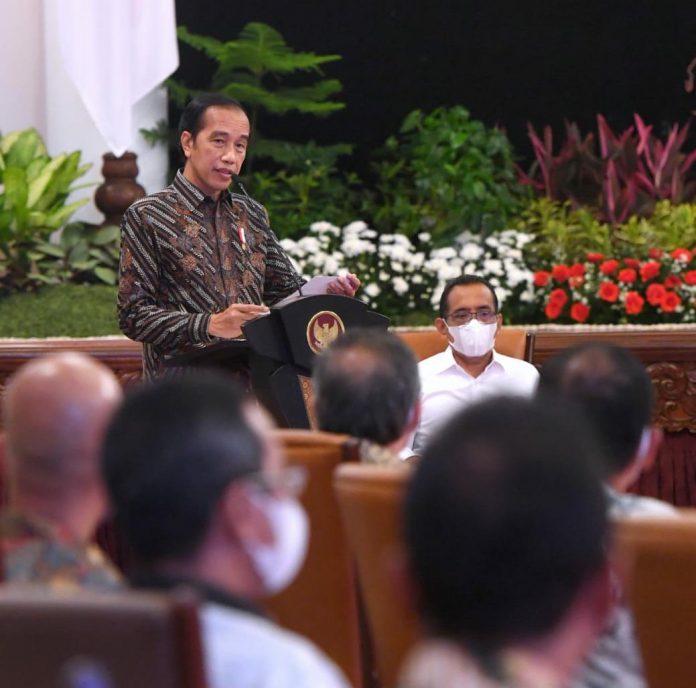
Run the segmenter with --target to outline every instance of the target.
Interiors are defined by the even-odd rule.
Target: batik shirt
[[[99,548],[92,544],[79,542],[52,525],[7,510],[0,517],[0,552],[3,578],[6,583],[28,583],[44,585],[56,589],[69,589],[84,588],[100,591],[108,591],[123,587],[122,578],[113,566],[108,562]]]
[[[303,283],[270,229],[267,214],[263,206],[244,196],[224,191],[217,202],[188,181],[179,170],[173,183],[164,190],[137,201],[126,211],[123,219],[118,304],[119,326],[130,339],[143,342],[144,374],[148,378],[163,373],[164,357],[220,341],[207,333],[211,315],[235,303],[272,305],[294,291]]]

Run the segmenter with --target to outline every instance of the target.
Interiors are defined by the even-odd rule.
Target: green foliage
[[[329,99],[342,89],[340,82],[334,79],[324,79],[302,86],[283,85],[270,90],[268,86],[271,79],[279,83],[284,76],[298,72],[311,72],[321,74],[320,65],[341,59],[339,55],[318,55],[307,52],[296,52],[286,44],[281,34],[268,25],[258,22],[251,22],[244,27],[236,40],[222,42],[209,37],[192,34],[183,26],[178,29],[179,39],[206,54],[218,63],[211,86],[214,91],[223,92],[249,105],[254,113],[259,108],[279,114],[295,111],[318,115],[324,115],[343,108],[344,104]]]
[[[529,266],[533,269],[555,263],[570,263],[584,260],[587,253],[598,253],[619,258],[643,255],[652,247],[670,251],[677,248],[696,246],[696,205],[690,204],[673,205],[667,200],[658,203],[652,216],[647,218],[632,216],[625,223],[615,226],[597,220],[588,208],[572,209],[569,202],[556,202],[542,197],[531,202],[515,222],[516,229],[534,235],[534,240],[525,246],[524,251]]]
[[[36,279],[49,284],[55,284],[69,282],[80,283],[101,282],[113,286],[117,282],[119,258],[120,228],[114,225],[100,226],[81,223],[73,223],[66,226],[55,243],[37,241],[31,254],[39,273]]]
[[[383,231],[397,231],[412,237],[426,230],[440,243],[447,243],[463,231],[486,234],[502,229],[528,194],[517,180],[511,144],[503,132],[472,119],[465,108],[458,106],[450,108],[440,108],[427,115],[417,110],[408,115],[402,125],[399,136],[389,138],[381,153],[382,159],[375,167],[378,176],[377,193],[371,204],[373,220]]]
[[[549,262],[570,262],[584,257],[587,252],[611,253],[611,230],[608,224],[598,221],[589,210],[584,208],[572,209],[569,203],[556,202],[543,197],[530,202],[513,223],[514,227],[518,230],[534,236],[534,240],[525,246],[524,250],[530,265],[537,265]]]
[[[305,145],[286,143],[277,146],[273,157],[283,163],[283,167],[273,172],[256,172],[248,184],[255,196],[262,199],[269,213],[274,230],[279,237],[296,237],[306,231],[306,227],[318,218],[331,217],[342,223],[346,223],[355,218],[359,204],[357,188],[361,182],[356,175],[340,173],[337,168],[337,158],[350,152],[350,147],[343,144],[321,147],[311,142]]]
[[[54,286],[44,286],[34,293],[15,294],[0,298],[0,337],[52,337],[59,336],[82,337],[120,334],[116,313],[116,287],[104,285],[86,285],[65,284]]]
[[[44,279],[37,268],[35,250],[37,244],[47,242],[51,234],[64,225],[79,207],[86,203],[86,198],[66,205],[67,196],[78,187],[73,184],[89,169],[89,165],[80,166],[80,153],[61,154],[53,158],[48,155],[42,139],[34,128],[10,133],[0,138],[0,291],[29,289]]]
[[[655,207],[654,213],[648,218],[633,216],[625,223],[616,228],[614,235],[615,252],[621,256],[629,256],[644,253],[652,247],[658,247],[670,251],[677,248],[684,247],[692,248],[696,247],[696,204],[682,204],[674,205],[669,201],[664,200],[658,203]]]

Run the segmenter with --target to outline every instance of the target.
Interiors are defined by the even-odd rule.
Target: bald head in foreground
[[[0,527],[4,557],[4,576],[8,581],[42,583],[63,587],[85,586],[104,589],[118,585],[119,577],[97,549],[88,544],[107,509],[107,499],[99,468],[101,444],[106,427],[122,398],[120,383],[110,369],[88,356],[77,353],[58,353],[35,359],[22,367],[9,381],[3,403],[9,504],[2,516]]]

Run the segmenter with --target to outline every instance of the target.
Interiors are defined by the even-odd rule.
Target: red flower
[[[624,283],[631,284],[635,282],[637,278],[637,274],[635,269],[630,268],[626,268],[619,271],[618,276],[618,280]]]
[[[624,265],[625,265],[630,268],[638,268],[640,264],[639,260],[634,258],[624,258],[623,261]]]
[[[667,291],[664,296],[660,304],[661,309],[665,312],[670,313],[675,311],[677,307],[681,305],[682,301],[678,294],[674,293],[676,292]]]
[[[648,254],[650,258],[657,259],[661,257],[663,253],[663,251],[659,249],[655,248],[651,248],[650,250],[649,248]]]
[[[612,259],[603,262],[600,267],[600,272],[605,275],[611,275],[617,268],[619,264],[618,260]]]
[[[553,320],[559,317],[565,305],[568,300],[568,296],[564,290],[560,288],[558,288],[551,291],[548,298],[545,308],[545,313],[548,319]]]
[[[568,300],[568,296],[564,289],[560,288],[556,288],[550,292],[548,301],[551,303],[559,304],[561,308],[566,304]]]
[[[591,262],[596,263],[603,261],[605,256],[601,253],[593,252],[588,252],[586,255],[587,260]]]
[[[649,261],[640,266],[640,271],[641,279],[645,282],[656,277],[660,272],[661,267],[659,262],[654,261]]]
[[[670,275],[665,278],[664,285],[668,288],[674,288],[680,285],[682,282],[681,278],[675,275]]]
[[[538,287],[543,287],[547,285],[550,278],[552,274],[546,271],[538,271],[534,273],[534,285]]]
[[[672,257],[676,260],[684,262],[689,262],[692,258],[692,253],[688,249],[682,248],[675,248],[671,253]]]
[[[656,306],[660,304],[666,294],[666,290],[663,284],[658,283],[654,283],[649,285],[646,291],[646,297],[650,305]]]
[[[609,281],[605,281],[600,284],[598,292],[599,298],[603,300],[611,303],[616,302],[619,296],[619,287],[613,282]]]
[[[590,308],[583,303],[578,302],[572,305],[570,311],[570,317],[577,322],[584,323],[590,315]]]
[[[569,286],[574,289],[580,287],[584,282],[584,278],[582,277],[571,276],[570,278],[569,276],[568,282]]]
[[[545,307],[545,314],[548,319],[551,320],[557,319],[560,315],[564,307],[553,302],[548,302]]]
[[[689,285],[696,285],[696,270],[689,270],[691,271],[687,271],[684,275],[684,281]]]
[[[626,294],[625,305],[625,309],[628,314],[634,315],[638,314],[642,311],[645,301],[636,291],[630,291]]]
[[[552,276],[556,282],[561,283],[565,282],[569,278],[570,272],[568,266],[564,264],[559,264],[552,267]]]
[[[569,267],[570,276],[577,277],[584,277],[586,270],[585,265],[581,263],[576,263]]]

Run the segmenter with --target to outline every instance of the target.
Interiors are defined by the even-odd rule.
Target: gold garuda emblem
[[[313,316],[310,320],[307,327],[307,341],[310,348],[317,355],[340,335],[345,332],[345,327],[343,322],[337,314],[331,311],[320,311]]]

